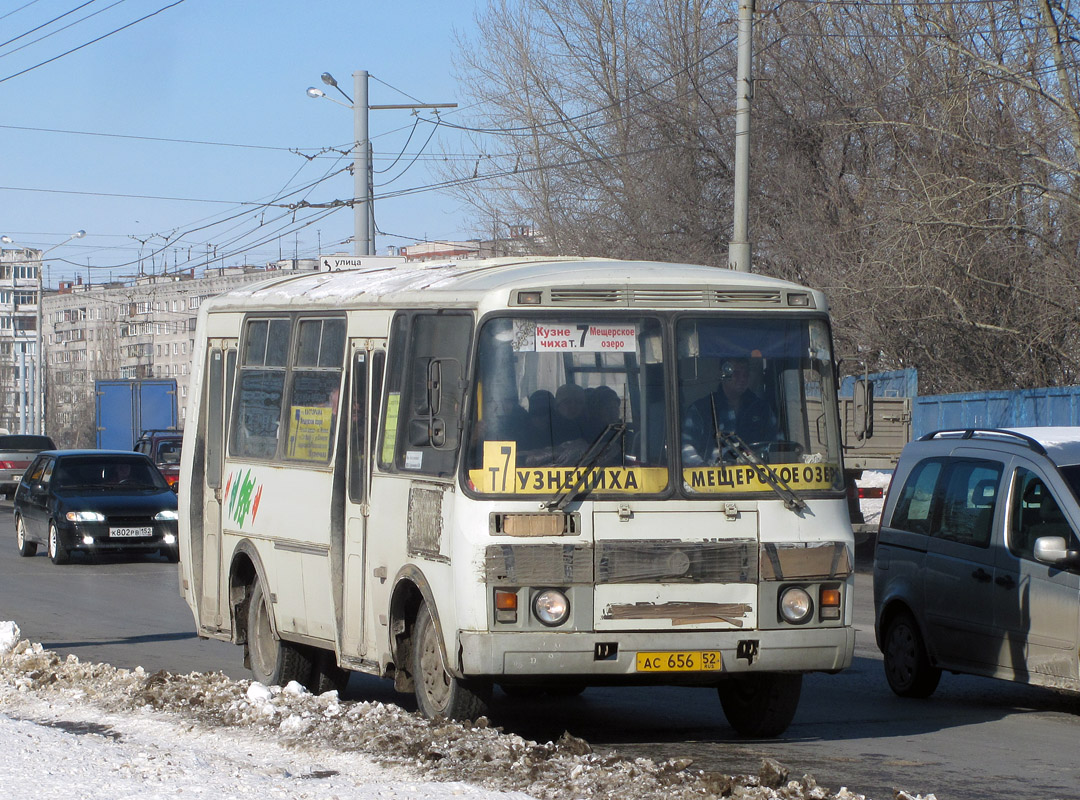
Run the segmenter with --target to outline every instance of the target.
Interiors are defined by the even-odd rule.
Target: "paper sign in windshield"
[[[636,323],[605,323],[549,322],[526,320],[514,320],[514,340],[516,350],[526,352],[636,352],[638,330]]]

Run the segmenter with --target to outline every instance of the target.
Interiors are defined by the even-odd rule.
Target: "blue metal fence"
[[[1080,426],[1080,386],[1051,387],[1022,390],[979,392],[919,396],[917,369],[907,369],[869,374],[869,379],[874,381],[874,397],[912,397],[912,437],[916,438],[936,430],[955,428],[986,427]],[[852,396],[856,377],[849,376],[842,380],[840,393],[843,398]]]
[[[987,427],[1080,426],[1080,385],[1022,390],[949,394],[915,398],[913,405],[912,435],[916,438],[936,430],[952,428]]]

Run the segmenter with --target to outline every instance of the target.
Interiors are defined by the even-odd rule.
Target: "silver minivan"
[[[1080,692],[1080,502],[1080,428],[1044,428],[941,430],[908,444],[901,453],[883,511],[874,562],[875,631],[889,685],[900,696],[927,697],[936,689],[943,669]]]

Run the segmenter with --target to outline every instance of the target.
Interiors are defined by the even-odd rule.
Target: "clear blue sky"
[[[166,247],[167,267],[204,262],[208,248],[228,265],[265,262],[294,255],[352,251],[353,211],[345,207],[304,227],[312,211],[276,221],[282,208],[252,214],[253,204],[278,198],[284,189],[313,183],[349,161],[332,152],[311,160],[287,151],[291,148],[313,156],[322,148],[349,149],[353,133],[352,112],[326,100],[306,97],[306,87],[316,86],[344,102],[319,76],[329,71],[351,97],[354,70],[370,72],[370,104],[465,102],[454,79],[455,29],[471,33],[476,0],[361,0],[179,0],[113,0],[0,0],[0,67],[0,233],[13,237],[16,245],[45,249],[66,241],[70,233],[84,228],[87,237],[64,244],[46,256],[49,284],[78,273],[98,281],[137,274],[141,249],[144,270],[151,271],[151,251]],[[399,176],[434,130],[422,121],[405,147],[414,119],[408,111],[370,111],[370,130],[375,156],[375,211],[378,229],[400,235],[377,237],[378,252],[419,239],[458,239],[479,236],[466,209],[445,192],[425,191],[379,200],[381,194],[431,185],[442,179],[429,158],[474,153],[476,147],[456,131],[440,127],[418,160]],[[328,202],[352,197],[352,176],[346,172],[280,201]],[[36,66],[162,9],[161,13],[42,66]],[[242,145],[246,147],[157,141],[152,138]],[[234,222],[197,230],[236,214]],[[461,121],[464,114],[457,110],[444,118]],[[160,273],[164,259],[154,257],[153,269]]]

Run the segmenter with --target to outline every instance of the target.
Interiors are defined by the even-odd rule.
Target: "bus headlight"
[[[809,593],[801,587],[787,587],[780,596],[779,608],[782,618],[787,622],[793,624],[802,624],[808,621],[813,613],[813,601]]]
[[[544,625],[552,627],[563,624],[569,618],[570,606],[568,598],[563,592],[553,589],[546,589],[535,596],[532,604],[534,616]]]

